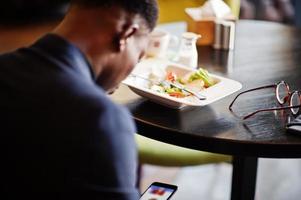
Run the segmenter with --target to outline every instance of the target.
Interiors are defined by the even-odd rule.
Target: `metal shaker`
[[[215,36],[213,46],[216,49],[232,50],[234,49],[235,37],[235,23],[231,21],[217,20],[215,22]]]

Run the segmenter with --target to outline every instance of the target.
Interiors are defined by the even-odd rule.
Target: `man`
[[[130,114],[123,108],[111,102],[105,93],[113,91],[120,82],[128,75],[144,53],[148,40],[147,36],[154,27],[157,17],[157,5],[155,0],[73,0],[70,9],[62,22],[52,33],[46,35],[31,46],[0,56],[0,78],[1,166],[0,191],[1,199],[13,199],[18,195],[27,196],[31,199],[103,199],[107,200],[130,199],[139,199],[139,194],[135,187],[136,175],[136,148],[133,136],[135,129]]]

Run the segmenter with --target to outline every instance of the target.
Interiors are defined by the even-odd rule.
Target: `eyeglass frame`
[[[297,92],[301,102],[301,92],[297,90],[291,91],[290,90],[289,85],[284,81],[280,81],[280,82],[270,85],[263,86],[255,88],[254,88],[241,92],[238,94],[236,96],[230,104],[228,108],[229,108],[230,111],[234,113],[232,107],[237,98],[243,94],[257,90],[265,89],[270,88],[275,88],[276,99],[277,99],[279,105],[280,105],[283,107],[278,107],[262,109],[255,110],[255,111],[243,116],[242,117],[242,118],[240,119],[245,120],[256,114],[260,112],[274,111],[279,110],[283,110],[295,108],[301,108],[301,105],[291,106],[284,106],[283,105],[288,102],[290,104],[289,100],[290,101],[293,94]],[[277,86],[281,84],[285,84],[287,91],[287,95],[282,104],[278,98],[277,91]],[[301,109],[299,109],[299,111],[295,114],[291,111],[294,116],[296,116],[300,114],[301,113]]]

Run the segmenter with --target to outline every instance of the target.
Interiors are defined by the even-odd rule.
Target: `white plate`
[[[209,104],[220,99],[237,91],[242,87],[241,83],[230,79],[215,75],[210,73],[211,77],[213,77],[217,83],[214,85],[200,92],[202,95],[206,96],[206,100],[200,100],[193,96],[182,98],[171,97],[167,94],[163,94],[149,89],[149,82],[145,80],[131,76],[128,77],[122,82],[126,85],[133,91],[139,95],[159,104],[173,108],[178,109],[187,106],[204,106]],[[138,63],[132,73],[133,74],[138,75],[142,77],[149,78],[151,73],[158,75],[163,74],[166,69],[170,69],[178,74],[185,74],[191,72],[195,70],[176,63],[173,63],[165,60],[153,59],[148,59]]]

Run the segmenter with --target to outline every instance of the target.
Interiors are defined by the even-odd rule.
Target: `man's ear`
[[[128,39],[132,37],[138,30],[139,28],[138,24],[130,24],[132,25],[125,26],[122,31],[119,35],[117,41],[118,42],[117,45],[117,49],[119,52],[124,51],[124,50],[126,47]]]

